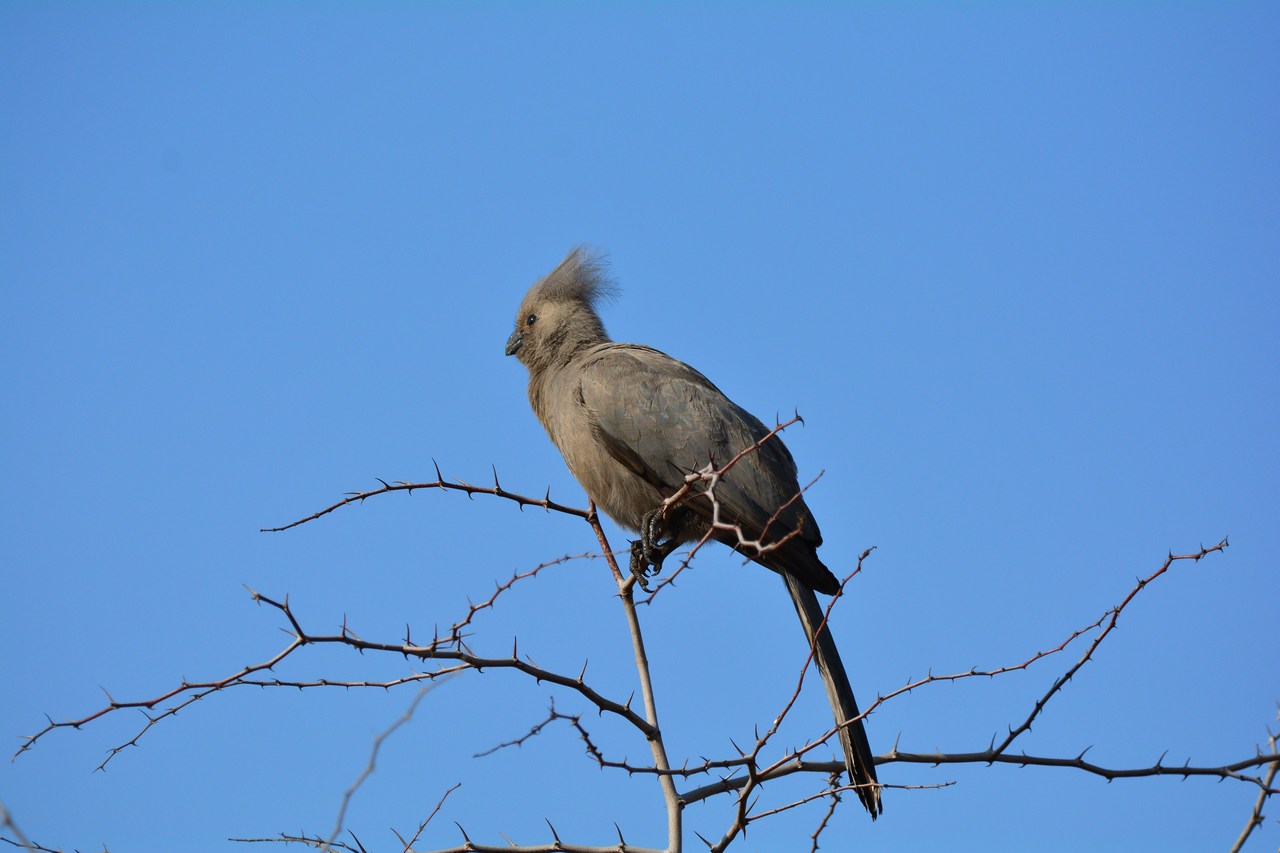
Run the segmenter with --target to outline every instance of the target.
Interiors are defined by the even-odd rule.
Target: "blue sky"
[[[581,522],[453,494],[389,495],[280,536],[257,533],[387,479],[485,478],[495,465],[508,489],[585,502],[525,401],[525,371],[501,352],[523,290],[577,242],[608,250],[623,295],[604,314],[614,338],[646,342],[693,364],[763,420],[800,410],[807,424],[786,433],[804,478],[826,471],[808,498],[825,531],[824,559],[842,575],[864,547],[878,548],[835,616],[835,632],[863,701],[925,674],[1017,663],[1097,618],[1165,557],[1231,536],[1227,553],[1177,568],[1138,597],[1113,635],[1020,743],[1027,752],[1137,768],[1158,759],[1212,766],[1251,756],[1277,715],[1276,554],[1280,552],[1280,104],[1280,8],[1272,4],[211,4],[7,2],[0,7],[0,348],[3,358],[3,734],[13,749],[45,720],[88,715],[105,700],[155,697],[181,680],[222,677],[283,647],[280,619],[250,602],[241,584],[290,599],[305,625],[390,640],[451,623],[515,571],[597,546]],[[52,735],[0,771],[0,797],[28,835],[49,846],[120,851],[245,849],[225,839],[328,830],[376,735],[405,710],[412,690],[386,692],[233,691],[198,703],[93,774],[107,749],[133,736],[141,718],[129,713]],[[503,671],[448,681],[388,743],[346,818],[370,850],[387,850],[460,781],[419,848],[456,844],[456,820],[478,841],[547,841],[544,817],[577,843],[662,842],[662,811],[655,786],[594,767],[566,727],[485,759],[472,756],[537,724],[553,694],[561,711],[586,711],[579,700]],[[888,765],[883,782],[950,788],[888,792],[881,822],[846,804],[824,835],[824,849],[1225,850],[1246,821],[1256,790],[1237,782],[1096,779],[1071,770]],[[777,578],[716,548],[644,616],[669,748],[677,758],[726,754],[785,703],[806,650]],[[613,586],[600,561],[574,561],[522,586],[477,625],[472,646],[505,655],[513,637],[543,665],[575,673],[585,658],[603,691],[623,699],[635,681]],[[884,705],[867,723],[874,750],[973,752],[1022,719],[1069,661],[1063,658],[999,680],[935,686]],[[405,663],[316,650],[281,672],[290,677],[393,678]],[[742,850],[805,849],[821,804],[753,825]],[[830,724],[821,688],[811,681],[787,731],[796,744]],[[642,741],[592,716],[593,732],[619,754],[646,755]],[[729,819],[722,805],[690,808],[688,826],[715,838]],[[1247,849],[1275,849],[1280,829],[1272,819]],[[775,805],[808,789],[777,784],[765,792]]]

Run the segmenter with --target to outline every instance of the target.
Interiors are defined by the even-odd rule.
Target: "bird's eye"
[[[530,326],[534,325],[537,319],[536,315],[531,313],[527,316],[526,321],[526,325]]]

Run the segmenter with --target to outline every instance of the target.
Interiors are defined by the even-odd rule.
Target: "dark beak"
[[[519,351],[523,344],[523,339],[521,334],[517,329],[509,338],[506,344],[505,355],[510,356],[514,355]]]

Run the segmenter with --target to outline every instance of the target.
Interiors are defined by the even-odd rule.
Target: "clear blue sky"
[[[280,536],[257,533],[376,481],[446,475],[482,482],[494,464],[509,489],[585,501],[526,404],[524,369],[501,352],[523,289],[579,241],[608,250],[623,294],[604,316],[614,338],[647,342],[691,363],[764,420],[799,409],[808,424],[786,434],[804,475],[827,472],[809,495],[838,574],[867,546],[879,546],[834,623],[859,695],[867,699],[924,674],[1016,663],[1095,619],[1165,556],[1232,537],[1227,553],[1177,570],[1143,593],[1099,655],[1051,705],[1021,747],[1120,767],[1245,759],[1265,738],[1280,698],[1276,583],[1280,536],[1280,6],[1273,4],[570,4],[0,4],[0,351],[3,355],[1,733],[12,749],[45,719],[86,715],[112,696],[138,700],[266,658],[286,642],[275,614],[251,604],[241,584],[291,600],[307,626],[389,640],[451,622],[511,572],[596,546],[584,525],[493,501],[433,493],[388,496]],[[328,830],[376,735],[401,713],[413,694],[240,692],[213,697],[157,728],[100,774],[90,771],[141,722],[134,713],[54,735],[0,771],[0,799],[42,844],[119,851],[244,850],[225,838]],[[487,843],[547,841],[546,817],[567,841],[609,843],[616,820],[633,844],[662,843],[660,798],[651,783],[596,769],[566,728],[490,758],[471,756],[538,723],[554,691],[501,671],[443,685],[390,742],[346,819],[371,850],[390,850],[455,782],[463,783],[418,846],[456,844],[455,819]],[[1244,824],[1256,790],[1233,781],[1104,781],[1065,770],[886,765],[890,784],[957,783],[941,790],[891,791],[875,826],[852,804],[836,815],[822,849],[1225,850]],[[676,758],[724,754],[779,710],[805,650],[778,579],[718,548],[645,616],[665,726]],[[541,664],[576,673],[584,658],[605,692],[625,698],[634,680],[612,584],[599,561],[576,561],[526,586],[476,625],[476,649],[507,654],[513,633]],[[976,751],[1024,717],[1067,660],[1002,680],[935,687],[886,705],[867,722],[874,749]],[[280,673],[286,677],[395,677],[403,662],[316,652]],[[754,826],[742,850],[799,850],[823,810],[818,804]],[[821,688],[811,682],[788,735],[796,743],[830,725]],[[644,743],[594,716],[589,723],[619,754],[644,757]],[[721,806],[690,809],[689,827],[714,837],[727,825]],[[1276,849],[1280,828],[1272,819],[1249,849]]]

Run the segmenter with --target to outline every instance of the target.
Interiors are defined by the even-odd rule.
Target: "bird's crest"
[[[535,284],[532,294],[540,301],[563,302],[580,302],[596,309],[600,302],[615,298],[617,294],[616,284],[607,275],[607,259],[603,254],[580,244],[570,251],[557,267]]]

